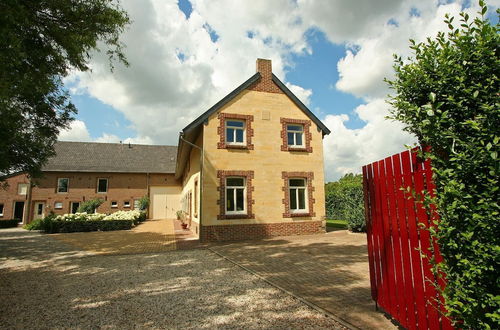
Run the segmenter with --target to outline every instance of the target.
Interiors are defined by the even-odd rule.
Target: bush
[[[96,209],[104,202],[102,199],[97,198],[95,199],[89,200],[82,203],[78,209],[77,212],[82,213],[86,213],[88,214],[95,213]]]
[[[500,168],[499,156],[500,152],[499,117],[500,63],[499,50],[500,40],[498,14],[493,19],[497,22],[494,26],[486,19],[487,5],[479,0],[481,12],[471,21],[467,13],[461,13],[458,29],[453,24],[453,18],[447,17],[445,21],[450,30],[447,34],[441,32],[434,38],[421,43],[411,42],[414,58],[404,59],[396,58],[394,80],[389,82],[395,94],[390,101],[393,107],[392,118],[405,124],[405,130],[416,135],[426,151],[423,157],[430,157],[437,191],[427,193],[426,206],[431,202],[437,206],[439,221],[435,218],[437,229],[429,228],[431,235],[436,238],[444,261],[436,265],[435,275],[445,274],[447,283],[443,293],[449,315],[457,322],[458,327],[466,329],[500,329],[500,284],[499,280],[500,250]]]
[[[28,224],[27,224],[22,228],[24,228],[31,231],[32,230],[41,230],[49,233],[53,231],[54,221],[56,217],[56,215],[55,214],[51,214],[43,218],[35,220]]]
[[[9,220],[0,220],[0,228],[8,228],[17,227],[19,222],[19,220],[17,219],[13,219]]]
[[[145,211],[149,207],[150,201],[150,200],[148,196],[144,196],[140,199],[139,200],[139,210],[141,211]]]
[[[58,220],[54,220],[51,229],[50,233],[62,233],[79,232],[102,231],[125,230],[131,229],[134,225],[133,220],[78,220],[70,221]]]
[[[364,232],[366,228],[364,212],[364,200],[362,182],[362,175],[347,174],[336,182],[327,183],[325,188],[326,194],[326,208],[327,218],[347,221],[347,226],[350,231],[357,232]]]

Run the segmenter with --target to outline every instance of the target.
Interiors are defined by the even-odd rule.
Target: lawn
[[[338,230],[342,230],[347,229],[347,221],[343,220],[339,220],[327,219],[326,222],[326,226]]]

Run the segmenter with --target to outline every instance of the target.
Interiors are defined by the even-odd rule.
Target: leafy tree
[[[355,175],[351,173],[345,175],[336,182],[330,182],[325,185],[326,201],[326,211],[328,219],[346,220],[347,222],[348,229],[354,232],[364,232],[366,228],[364,213],[364,202],[362,182],[362,175]]]
[[[2,0],[0,4],[0,99],[0,172],[25,171],[36,177],[43,163],[53,154],[53,146],[61,129],[67,127],[76,111],[64,86],[62,80],[72,70],[88,71],[91,51],[98,50],[98,42],[107,49],[111,66],[114,59],[127,64],[119,39],[119,35],[129,23],[128,15],[112,0]]]
[[[500,70],[499,49],[500,43],[498,22],[495,26],[486,19],[487,5],[480,0],[481,11],[477,18],[472,19],[465,13],[460,13],[460,28],[455,27],[453,17],[445,16],[450,32],[438,34],[436,38],[420,43],[410,42],[414,57],[404,61],[398,56],[395,60],[396,79],[388,82],[396,94],[389,99],[393,107],[392,118],[404,123],[407,131],[416,135],[426,151],[423,156],[431,158],[436,186],[436,195],[429,193],[427,198],[437,205],[440,221],[435,221],[438,230],[429,229],[436,238],[445,261],[436,267],[446,274],[447,285],[443,293],[448,311],[454,320],[461,322],[460,327],[479,329],[500,328],[500,226],[499,163],[500,141],[499,78]]]
[[[84,212],[88,214],[93,214],[99,206],[103,204],[104,200],[103,200],[99,198],[95,198],[97,199],[92,199],[84,202],[80,205],[77,211],[77,212],[81,213]]]

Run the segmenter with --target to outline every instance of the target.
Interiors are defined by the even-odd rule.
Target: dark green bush
[[[150,202],[150,200],[148,196],[144,196],[140,199],[139,200],[139,209],[140,211],[144,211],[148,209]]]
[[[436,187],[436,194],[427,194],[426,205],[431,202],[437,205],[439,216],[436,229],[430,228],[430,232],[437,240],[444,262],[435,265],[435,274],[445,273],[447,285],[443,293],[449,314],[463,329],[500,329],[500,143],[500,82],[500,38],[497,12],[494,25],[486,18],[487,6],[480,0],[481,12],[471,21],[468,14],[461,12],[460,27],[453,26],[453,18],[447,17],[445,21],[450,30],[422,43],[410,42],[414,58],[406,59],[396,58],[394,81],[389,82],[395,94],[390,101],[393,107],[392,118],[404,123],[407,131],[415,134],[424,147],[431,146],[423,156],[431,159]]]
[[[0,228],[8,228],[17,227],[19,222],[19,220],[17,219],[13,219],[9,220],[0,220]]]
[[[100,220],[78,221],[68,221],[54,220],[53,225],[49,233],[60,233],[79,232],[102,231],[125,230],[131,229],[133,226],[133,220]]]
[[[24,228],[28,230],[41,230],[47,232],[52,232],[53,224],[53,222],[56,216],[55,214],[51,214],[43,218],[35,220],[30,223],[25,225]]]
[[[99,198],[97,198],[95,199],[89,200],[82,203],[78,209],[77,212],[80,213],[86,213],[88,214],[95,213],[96,209],[105,201]]]
[[[347,222],[348,229],[354,232],[364,232],[366,229],[364,213],[364,200],[362,182],[362,175],[347,174],[338,181],[326,184],[325,190],[326,192],[326,213],[328,219],[342,220],[346,220]]]

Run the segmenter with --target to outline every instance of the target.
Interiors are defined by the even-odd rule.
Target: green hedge
[[[50,233],[60,233],[79,232],[102,231],[125,230],[131,229],[134,224],[134,220],[116,220],[76,221],[58,221],[53,221]]]
[[[13,219],[9,220],[0,220],[0,228],[6,228],[17,227],[19,222],[19,220],[17,219]]]

